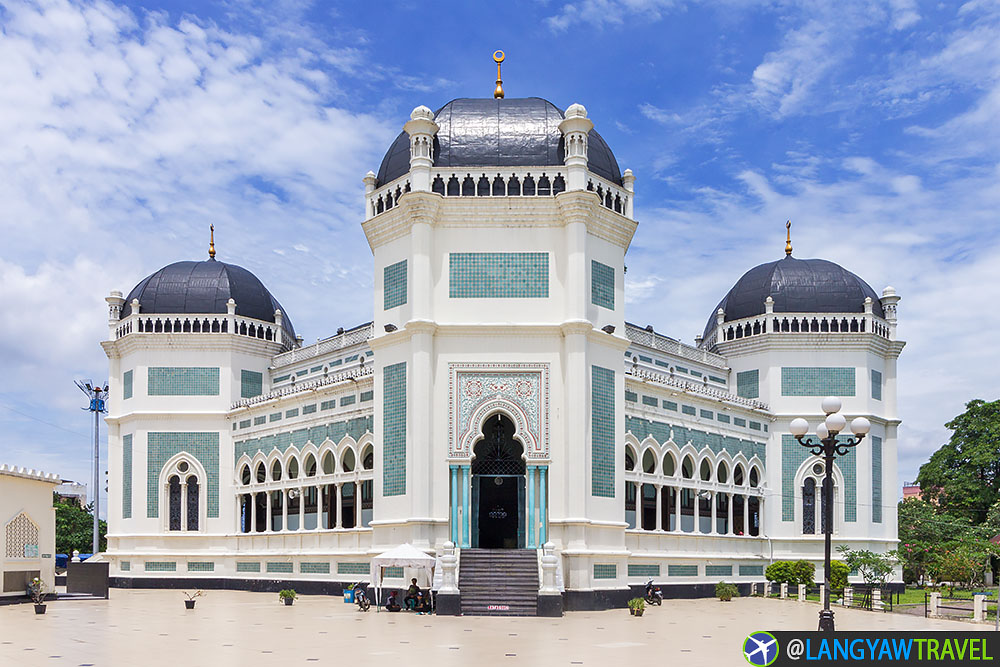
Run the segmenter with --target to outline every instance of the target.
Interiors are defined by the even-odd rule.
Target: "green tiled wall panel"
[[[841,397],[855,396],[855,369],[846,367],[782,367],[781,372],[782,396],[837,396]]]
[[[285,412],[285,418],[291,418],[298,417],[299,415],[299,409],[297,408],[293,408],[295,409],[290,409]]]
[[[701,418],[710,419],[708,420],[714,419],[714,413],[709,410],[702,409],[699,411],[699,415]]]
[[[289,562],[266,562],[266,573],[293,573],[293,563]]]
[[[698,565],[672,565],[668,565],[668,576],[682,576],[686,577],[691,576],[698,576]]]
[[[131,565],[130,561],[125,560],[120,562],[120,569],[121,571],[125,571],[127,572],[131,570]]]
[[[660,566],[657,564],[636,564],[628,563],[628,577],[641,577],[645,578],[652,577],[660,577]]]
[[[626,390],[625,393],[625,400],[629,402],[634,402],[638,401],[638,394],[632,391]]]
[[[615,496],[615,468],[614,463],[616,446],[615,429],[615,371],[592,365],[592,496],[611,498]]]
[[[236,562],[236,569],[238,573],[259,573],[261,569],[261,564],[258,562]]]
[[[263,376],[261,372],[246,370],[241,370],[241,398],[253,398],[262,394],[263,380]]]
[[[302,562],[300,565],[300,572],[306,574],[330,574],[330,566],[329,562]]]
[[[198,460],[205,469],[208,479],[201,482],[205,483],[207,516],[216,519],[219,515],[219,432],[148,432],[147,437],[147,518],[157,518],[159,494],[158,486],[160,473],[165,463],[177,453],[186,452]]]
[[[320,409],[324,411],[332,409],[336,407],[336,399],[321,402]]]
[[[132,493],[133,471],[133,434],[123,435],[122,442],[122,517],[127,519],[132,517]]]
[[[662,405],[664,409],[677,412],[678,408],[678,404],[672,401],[668,401],[664,400]]]
[[[370,564],[365,562],[337,562],[337,574],[345,575],[370,575]]]
[[[349,395],[341,398],[340,403],[341,407],[354,404],[356,403],[356,395]]]
[[[766,444],[698,430],[658,421],[653,421],[628,415],[625,418],[626,431],[632,433],[640,442],[650,435],[660,444],[668,442],[672,429],[675,441],[678,445],[683,445],[690,441],[698,449],[708,446],[716,455],[724,449],[732,455],[742,452],[748,460],[755,455],[766,464]]]
[[[656,397],[643,395],[642,398],[642,402],[644,405],[656,407],[658,406],[658,400]]]
[[[872,456],[871,460],[872,482],[872,494],[871,498],[872,506],[872,523],[882,523],[882,486],[883,482],[882,465],[882,438],[877,436],[870,436]]]
[[[871,398],[877,400],[882,400],[882,382],[883,378],[881,372],[872,368],[870,373],[871,379]]]
[[[360,402],[369,402],[373,400],[373,391],[365,391],[360,393]]]
[[[705,565],[705,577],[732,577],[733,569],[732,565]]]
[[[317,404],[310,404],[302,407],[302,415],[312,414],[317,412]]]
[[[346,435],[350,435],[355,441],[359,440],[364,434],[373,430],[373,418],[370,414],[346,420],[334,422],[324,425],[266,436],[239,441],[234,443],[235,459],[246,453],[252,456],[258,451],[269,452],[276,447],[283,454],[292,444],[300,448],[309,441],[318,446],[328,438],[335,443],[339,443]]]
[[[593,579],[617,579],[617,564],[595,564],[593,566]]]
[[[384,311],[398,306],[403,305],[407,302],[407,260],[405,260],[384,267],[383,277],[384,287]]]
[[[219,396],[220,368],[202,367],[149,367],[148,372],[147,394],[151,396]]]
[[[241,420],[239,423],[239,428],[242,429],[249,428],[251,424],[251,420],[247,419],[248,420]]]
[[[402,578],[404,575],[404,567],[386,567],[384,570],[384,578]]]
[[[255,426],[259,426],[265,424],[267,420],[267,417],[262,415],[263,416],[260,416],[254,417],[253,421],[253,425]]]
[[[214,572],[214,562],[198,561],[192,561],[187,563],[187,570],[191,572]]]
[[[797,490],[795,486],[795,474],[803,462],[812,455],[807,448],[799,444],[791,434],[783,434],[781,444],[781,457],[782,521],[794,521]],[[844,522],[857,522],[857,481],[856,448],[851,448],[845,456],[838,457],[835,464],[843,476],[845,488],[841,490],[840,497],[844,503]],[[808,436],[815,440],[816,435]]]
[[[739,576],[763,576],[764,570],[764,565],[739,565]]]
[[[759,369],[737,372],[737,395],[741,397],[753,399],[759,398],[760,394],[759,389]]]
[[[148,572],[172,572],[176,571],[176,562],[168,561],[144,561],[144,570]]]
[[[449,297],[454,298],[547,298],[549,294],[549,255],[545,252],[471,252],[471,253],[449,253]]]
[[[692,406],[682,405],[682,413],[692,416],[696,416],[696,409]]]
[[[383,373],[383,496],[406,495],[406,426],[407,422],[406,381],[406,362],[385,366]]]
[[[613,268],[595,260],[592,260],[592,304],[601,307],[614,310],[615,282],[615,272]]]
[[[127,370],[123,375],[123,399],[129,399],[133,397],[133,370]]]

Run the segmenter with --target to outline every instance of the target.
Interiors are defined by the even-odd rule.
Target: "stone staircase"
[[[535,550],[525,549],[462,549],[459,572],[459,588],[461,595],[461,610],[463,615],[512,616],[536,616],[539,585],[537,554]]]

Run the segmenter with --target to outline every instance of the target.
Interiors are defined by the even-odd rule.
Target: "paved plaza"
[[[158,667],[339,664],[392,666],[413,665],[619,665],[653,657],[667,665],[746,665],[740,650],[744,637],[751,631],[763,629],[816,629],[818,604],[744,597],[727,604],[713,599],[669,600],[636,620],[625,610],[568,613],[562,618],[437,617],[403,613],[361,613],[335,597],[303,596],[290,608],[280,604],[275,594],[210,590],[193,611],[185,611],[181,591],[147,590],[112,590],[110,601],[57,601],[49,603],[47,615],[36,617],[30,604],[0,607],[0,666],[71,665]],[[838,628],[860,630],[991,630],[993,626],[853,610],[837,610]]]

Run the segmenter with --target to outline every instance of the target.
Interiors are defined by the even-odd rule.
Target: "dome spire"
[[[212,261],[215,259],[216,252],[214,244],[214,223],[210,227],[210,234],[209,257]]]
[[[793,251],[790,236],[790,230],[791,224],[790,220],[786,221],[786,226],[787,234],[785,252],[786,256],[791,256]]]
[[[497,74],[496,87],[494,93],[494,99],[504,99],[504,92],[502,87],[501,70],[501,64],[505,58],[505,53],[501,50],[496,50],[493,55],[493,59],[497,65]]]

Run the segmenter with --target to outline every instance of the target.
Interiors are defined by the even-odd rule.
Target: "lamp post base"
[[[834,617],[834,612],[829,609],[824,609],[819,612],[819,622],[818,631],[827,631],[832,632],[835,630]]]

